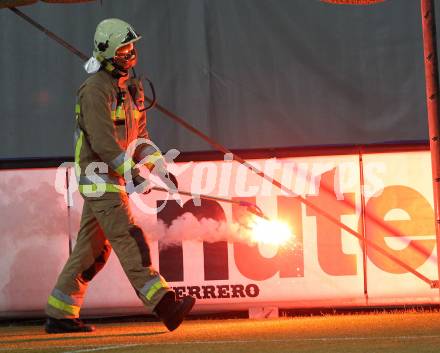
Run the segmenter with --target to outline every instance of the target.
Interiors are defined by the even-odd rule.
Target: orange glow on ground
[[[258,243],[274,245],[283,245],[294,239],[294,236],[291,229],[288,224],[279,220],[267,220],[259,217],[255,217],[250,225],[251,229],[252,239],[253,240]]]

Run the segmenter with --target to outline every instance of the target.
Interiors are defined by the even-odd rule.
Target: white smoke
[[[160,241],[160,247],[166,247],[179,244],[183,241],[195,241],[216,242],[220,241],[235,242],[241,242],[250,245],[255,245],[256,243],[252,238],[252,232],[248,225],[223,221],[218,221],[211,218],[203,218],[199,220],[191,213],[187,212],[177,218],[168,226],[161,220],[156,220],[144,218],[138,225],[141,226],[149,241]]]

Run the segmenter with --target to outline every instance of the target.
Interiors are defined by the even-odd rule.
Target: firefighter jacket
[[[121,89],[118,84],[118,80],[102,69],[88,78],[78,90],[75,112],[76,119],[75,138],[75,170],[81,194],[92,196],[98,192],[98,196],[105,192],[119,192],[124,190],[125,183],[131,178],[139,174],[138,169],[134,167],[136,163],[145,158],[145,165],[151,170],[157,160],[162,158],[161,153],[152,146],[144,143],[139,145],[131,151],[127,151],[128,146],[139,138],[149,139],[146,127],[146,113],[139,111],[143,108],[144,100],[144,95],[141,83],[135,79],[129,79]]]

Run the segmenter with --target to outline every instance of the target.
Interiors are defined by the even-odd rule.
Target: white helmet
[[[94,40],[94,45],[93,56],[97,59],[101,58],[108,59],[112,59],[115,55],[117,50],[121,47],[130,43],[134,43],[141,38],[135,31],[131,25],[119,19],[113,18],[106,19],[99,23],[96,29]]]

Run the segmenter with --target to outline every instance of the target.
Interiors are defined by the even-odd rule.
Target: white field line
[[[433,338],[440,339],[440,335],[422,335],[418,336],[382,336],[360,337],[327,337],[305,338],[279,339],[261,340],[226,340],[204,341],[187,341],[165,342],[147,342],[143,344],[128,344],[116,345],[98,346],[95,348],[81,348],[85,346],[52,346],[38,347],[16,348],[0,348],[0,351],[20,350],[27,351],[50,349],[59,349],[66,348],[75,350],[64,351],[63,353],[80,353],[93,352],[103,350],[107,350],[147,346],[165,346],[188,345],[194,344],[195,345],[224,344],[235,344],[258,343],[278,343],[301,342],[327,342],[350,341],[366,341],[389,340],[408,340],[431,339]]]
[[[400,336],[378,337],[330,337],[295,339],[284,339],[262,340],[241,340],[207,341],[193,341],[171,342],[160,342],[140,344],[127,344],[116,346],[99,347],[90,349],[84,349],[62,352],[65,353],[84,353],[109,349],[130,348],[146,346],[161,345],[169,345],[169,346],[182,344],[187,345],[193,344],[197,345],[222,344],[232,344],[255,343],[278,343],[301,342],[311,342],[315,341],[320,342],[343,341],[355,341],[359,340],[363,341],[368,340],[409,340],[433,338],[440,338],[440,335],[434,335],[430,336]]]

